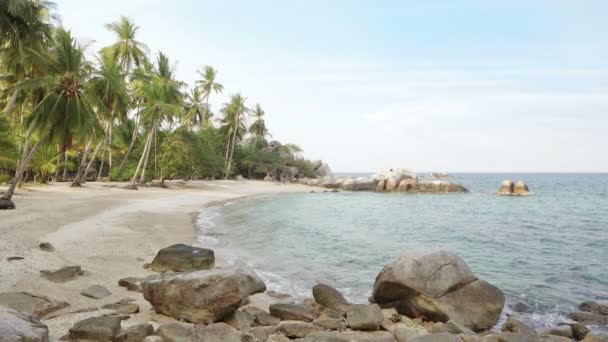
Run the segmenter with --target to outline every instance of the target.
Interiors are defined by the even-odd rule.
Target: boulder
[[[292,338],[302,338],[314,332],[322,331],[325,330],[321,327],[308,322],[298,321],[291,321],[287,320],[283,321],[279,324],[279,330],[286,336]]]
[[[72,340],[76,340],[109,341],[114,341],[115,337],[120,333],[121,327],[121,318],[118,316],[105,316],[101,317],[93,317],[85,319],[76,323],[73,327],[69,329],[69,336]]]
[[[116,313],[121,314],[129,315],[130,314],[134,314],[139,312],[139,307],[137,304],[131,303],[111,303],[113,304],[109,304],[102,306],[103,309],[114,310]]]
[[[196,326],[193,334],[192,341],[217,342],[241,342],[245,341],[243,338],[243,334],[237,330],[223,322],[218,323],[214,323],[206,326]]]
[[[348,179],[343,182],[341,186],[342,190],[355,191],[371,191],[375,190],[377,181],[370,178],[361,177],[354,179]]]
[[[0,305],[0,341],[5,342],[49,342],[49,336],[48,327],[40,321],[35,316],[25,313],[19,312],[13,309]]]
[[[151,324],[147,323],[142,323],[131,326],[118,334],[115,338],[115,342],[138,342],[142,341],[145,337],[149,336],[154,335],[154,328]]]
[[[140,341],[143,342],[167,342],[162,337],[158,336],[147,336]]]
[[[383,190],[390,192],[392,191],[396,191],[398,186],[402,180],[396,177],[391,177],[387,179],[386,178],[385,189]]]
[[[387,180],[391,178],[397,179],[397,183],[400,183],[404,179],[416,179],[417,177],[416,173],[410,170],[402,168],[397,168],[395,169],[382,169],[378,170],[372,177],[372,179],[381,180]]]
[[[424,183],[418,183],[418,191],[422,192],[433,193],[449,193],[468,192],[468,189],[458,184],[446,181],[436,180],[435,181]]]
[[[547,335],[552,335],[565,337],[571,339],[573,338],[573,333],[572,328],[568,325],[560,325],[560,326],[548,328],[540,332],[540,334]]]
[[[585,337],[590,331],[585,325],[578,322],[575,322],[571,323],[560,323],[559,325],[569,325],[572,331],[573,338],[580,341],[584,339]]]
[[[523,313],[531,313],[532,311],[532,309],[527,303],[520,301],[511,306],[512,310],[516,312]]]
[[[129,277],[123,278],[118,281],[118,285],[127,289],[128,291],[139,292],[143,292],[142,283],[148,280],[158,279],[160,277],[158,276],[150,276],[145,278]]]
[[[576,311],[578,312],[573,312],[569,314],[569,318],[575,321],[588,325],[608,325],[608,315],[600,315],[588,312]]]
[[[279,174],[279,180],[282,182],[290,182],[295,179],[295,177],[299,174],[299,170],[295,167],[284,167],[286,168],[282,168]]]
[[[386,331],[375,331],[371,332],[365,331],[347,331],[343,332],[329,331],[324,331],[320,332],[314,332],[308,335],[299,341],[304,342],[396,342],[394,335]]]
[[[247,331],[251,329],[255,322],[254,316],[249,312],[240,310],[236,310],[231,314],[224,319],[224,322],[236,329],[239,330]]]
[[[586,335],[586,336],[583,340],[583,342],[608,342],[608,335],[604,334],[592,334],[590,333]]]
[[[266,291],[265,282],[247,265],[235,265],[227,268],[205,271],[195,271],[187,273],[179,273],[166,275],[162,278],[145,281],[142,285],[144,298],[151,303],[155,311],[177,319],[195,323],[207,324],[219,321],[233,312],[240,306],[244,299],[253,294]]]
[[[334,317],[324,314],[322,314],[314,320],[313,324],[326,329],[344,331],[347,327],[345,319],[340,317]]]
[[[80,266],[66,266],[56,270],[41,270],[39,275],[43,278],[56,283],[63,283],[74,279],[83,274],[83,272]]]
[[[419,337],[425,336],[429,334],[427,330],[423,326],[417,325],[412,325],[401,323],[394,324],[393,333],[398,342],[407,342]]]
[[[514,184],[513,190],[513,194],[518,195],[526,195],[529,193],[529,189],[527,185],[527,184],[520,180]]]
[[[255,322],[257,325],[264,326],[274,326],[279,324],[280,323],[280,319],[271,315],[267,312],[262,310],[251,310],[253,311],[248,311],[253,317]]]
[[[193,341],[193,333],[194,335],[193,326],[181,323],[169,323],[160,325],[156,331],[155,335],[163,339],[164,342],[188,342]]]
[[[95,284],[89,287],[81,292],[81,295],[91,298],[96,299],[101,299],[111,295],[111,292],[106,288],[100,285]]]
[[[455,254],[447,251],[437,251],[433,252],[418,252],[404,253],[395,261],[384,268],[378,275],[374,284],[373,295],[374,302],[386,307],[395,307],[400,313],[410,317],[421,317],[427,320],[446,322],[450,320],[460,323],[475,331],[485,330],[494,326],[498,321],[504,305],[505,298],[502,292],[494,286],[476,277],[465,262]]]
[[[320,186],[324,188],[331,189],[338,189],[340,186],[340,182],[333,178],[329,177],[327,178],[323,178],[321,183]]]
[[[151,270],[158,272],[167,272],[171,271],[178,272],[182,272],[198,270],[208,270],[214,267],[215,261],[214,252],[208,249],[190,246],[183,244],[177,244],[161,249],[154,258],[151,264]]]
[[[323,306],[334,310],[338,312],[344,312],[350,305],[348,302],[339,291],[328,285],[322,284],[316,284],[312,289],[312,293],[314,298],[317,303]]]
[[[282,320],[293,320],[309,322],[313,321],[314,317],[313,311],[311,307],[303,304],[295,304],[277,303],[279,304],[274,304],[269,307],[270,313],[271,315],[279,318]]]
[[[321,162],[315,169],[315,175],[320,178],[333,176],[333,173],[331,169],[327,163],[323,162]]]
[[[510,180],[503,180],[500,185],[499,190],[498,188],[497,194],[502,195],[511,195],[514,191],[514,183]]]
[[[528,186],[524,182],[520,180],[514,183],[510,180],[504,180],[501,184],[496,194],[502,195],[517,196],[521,196],[530,195]]]
[[[412,342],[461,342],[461,340],[458,335],[453,334],[446,332],[440,332],[442,333],[437,333],[426,335],[416,337],[410,340]]]
[[[23,313],[31,314],[38,318],[41,318],[50,313],[64,308],[70,305],[66,302],[52,300],[45,296],[29,294],[25,292],[6,292],[4,293],[0,293],[0,306],[4,306]]]
[[[500,330],[503,332],[509,332],[521,335],[529,336],[532,338],[536,338],[537,334],[536,331],[519,320],[518,320],[510,316]]]
[[[378,179],[377,181],[375,190],[379,192],[385,191],[386,187],[386,179]]]
[[[418,190],[418,183],[417,179],[403,179],[399,184],[396,190],[399,192],[417,192]]]
[[[346,313],[347,324],[351,329],[356,330],[373,330],[371,331],[379,330],[380,325],[384,318],[381,308],[376,304],[372,304],[368,305],[353,305],[347,308]]]
[[[579,306],[579,310],[586,312],[590,312],[591,313],[601,315],[608,315],[608,305],[604,304],[602,304],[592,301],[588,301],[581,303]]]

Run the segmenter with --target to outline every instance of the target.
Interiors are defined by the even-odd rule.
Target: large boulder
[[[253,294],[266,291],[266,287],[263,281],[248,265],[236,265],[226,268],[207,271],[202,270],[185,273],[168,274],[161,278],[146,281],[142,283],[144,298],[150,302],[157,313],[161,313],[177,319],[197,323],[207,324],[219,321],[233,312],[241,305],[244,299]]]
[[[395,307],[400,313],[410,317],[421,317],[427,320],[446,322],[450,320],[460,323],[475,331],[479,331],[489,329],[497,323],[503,308],[505,299],[504,295],[498,288],[476,277],[465,262],[455,254],[447,251],[436,251],[432,252],[414,252],[402,254],[396,261],[384,267],[377,277],[373,289],[373,297],[374,301],[384,307]]]
[[[577,322],[589,325],[608,325],[608,315],[601,315],[588,312],[576,311],[569,314],[569,318]]]
[[[0,306],[0,342],[45,342],[49,341],[48,327],[38,320],[35,316],[20,312],[10,308],[2,306]]]
[[[20,312],[31,314],[39,318],[41,318],[50,313],[69,306],[67,302],[52,300],[45,296],[32,294],[24,292],[7,292],[5,293],[0,293],[0,305],[8,307]]]
[[[599,303],[592,301],[585,301],[579,305],[579,309],[582,311],[589,312],[595,314],[604,315],[608,315],[608,305]]]
[[[499,190],[498,188],[497,194],[502,195],[511,195],[514,191],[513,192],[514,187],[514,183],[510,180],[503,180],[500,185]]]
[[[527,184],[520,180],[514,183],[513,181],[509,180],[503,180],[496,194],[502,195],[515,196],[525,196],[530,194]]]
[[[186,244],[176,244],[171,246],[161,249],[154,258],[151,264],[151,270],[158,272],[168,272],[172,271],[177,272],[181,272],[197,270],[208,270],[214,267],[215,259],[213,250],[185,245]]]
[[[307,305],[301,304],[297,304],[277,303],[279,304],[274,304],[269,307],[270,314],[283,320],[293,320],[309,322],[313,321],[314,317],[314,313],[312,308]]]
[[[316,163],[315,161],[315,175],[320,178],[328,177],[332,177],[333,173],[330,167],[327,163],[321,161],[317,161]]]
[[[371,191],[375,190],[378,181],[370,178],[362,177],[354,179],[350,178],[345,180],[340,187],[344,190],[355,191]]]
[[[104,316],[100,317],[93,317],[85,319],[76,323],[73,327],[69,329],[69,337],[75,341],[85,340],[100,341],[113,341],[121,331],[121,318],[118,316]]]
[[[346,315],[347,323],[350,328],[354,330],[379,330],[380,325],[384,318],[381,308],[376,304],[366,305],[362,305],[353,305],[346,310]]]
[[[458,184],[446,181],[440,180],[436,180],[431,182],[421,182],[417,184],[418,190],[419,192],[430,193],[444,193],[465,192],[469,192],[466,188]]]
[[[328,285],[322,284],[316,284],[312,289],[312,293],[314,298],[317,303],[323,306],[334,310],[338,312],[345,312],[350,305],[350,304],[343,296],[339,291]]]
[[[372,179],[381,180],[387,180],[391,178],[396,178],[399,182],[404,179],[416,179],[417,177],[416,173],[410,170],[402,168],[398,168],[394,169],[381,169],[376,172],[372,177]]]

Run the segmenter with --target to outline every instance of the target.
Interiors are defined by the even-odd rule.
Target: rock
[[[259,341],[266,341],[268,337],[268,335],[265,328],[263,327],[254,327],[253,329],[252,327],[251,334]]]
[[[573,338],[580,341],[584,339],[585,337],[590,331],[585,325],[577,322],[573,322],[575,323],[561,323],[558,325],[566,325],[570,326],[571,330],[572,330]]]
[[[410,325],[402,323],[398,323],[394,325],[393,333],[398,342],[407,342],[419,337],[425,336],[429,334],[427,330],[423,326],[417,325]]]
[[[319,166],[315,168],[315,175],[320,178],[328,177],[332,177],[333,175],[332,171],[328,164],[324,162],[321,162]]]
[[[161,337],[164,342],[189,342],[193,341],[193,336],[194,332],[191,326],[185,324],[179,323],[170,323],[168,324],[164,324],[159,327],[154,335]]]
[[[509,180],[504,180],[501,184],[496,194],[503,195],[518,196],[522,196],[529,195],[529,189],[527,185],[521,180],[514,183]]]
[[[457,322],[451,320],[447,322],[443,325],[443,326],[446,332],[448,332],[454,334],[475,335],[475,332],[463,325]]]
[[[225,318],[224,322],[238,330],[248,331],[254,325],[255,321],[254,316],[248,312],[240,310],[236,310],[230,315]]]
[[[49,342],[49,336],[48,327],[40,321],[35,316],[25,313],[19,312],[13,309],[0,305],[0,341],[5,342]]]
[[[125,287],[128,291],[141,292],[143,291],[141,284],[142,282],[146,280],[146,278],[128,277],[127,278],[123,278],[118,281],[118,285],[122,287]]]
[[[154,328],[151,324],[147,323],[142,323],[135,325],[131,326],[120,333],[115,337],[115,342],[139,342],[148,336],[154,335]]]
[[[403,179],[399,184],[396,190],[399,192],[417,192],[419,191],[418,186],[418,181],[415,179]]]
[[[243,181],[246,179],[241,175],[237,175],[235,178],[236,181]]]
[[[579,305],[579,309],[582,311],[600,315],[608,315],[608,305],[602,304],[592,301],[588,301],[584,302]]]
[[[100,285],[95,284],[89,287],[81,292],[81,295],[91,298],[96,299],[101,299],[111,295],[111,292],[106,288]]]
[[[308,322],[298,321],[291,321],[288,320],[280,322],[279,327],[280,331],[286,336],[292,338],[301,338],[306,336],[314,332],[322,331],[325,330],[321,327]]]
[[[342,190],[355,191],[373,191],[376,187],[377,181],[370,178],[361,177],[356,179],[349,179],[344,181],[341,186]]]
[[[279,178],[280,182],[290,182],[294,181],[296,177],[299,173],[299,171],[296,167],[290,166],[292,167],[285,167],[280,169]]]
[[[536,335],[528,335],[520,334],[512,332],[503,332],[501,333],[494,333],[483,335],[481,338],[481,342],[538,342],[542,340]],[[545,342],[550,342],[549,340]]]
[[[533,338],[535,338],[537,334],[536,331],[519,320],[518,320],[510,316],[500,330],[503,332],[510,332],[521,335],[530,336]]]
[[[331,189],[337,189],[340,187],[340,183],[336,180],[332,178],[324,178],[321,183],[320,186],[324,188]]]
[[[119,314],[134,314],[139,312],[139,307],[137,304],[129,303],[114,303],[112,304],[108,304],[101,307],[104,309],[114,310]]]
[[[273,334],[268,336],[267,342],[290,342],[291,340],[285,336],[281,334]]]
[[[177,244],[161,249],[157,254],[151,264],[151,270],[158,272],[167,272],[171,271],[178,272],[182,272],[198,270],[208,270],[214,267],[215,261],[214,253],[212,250],[190,246],[183,244]]]
[[[158,336],[148,336],[141,340],[141,342],[166,342],[162,337]]]
[[[48,270],[41,270],[39,275],[43,278],[56,283],[63,283],[74,279],[83,274],[83,272],[80,266],[66,266],[54,271]]]
[[[51,243],[47,242],[41,242],[38,246],[39,249],[46,252],[54,252],[55,250],[54,246]]]
[[[540,332],[540,334],[547,335],[552,335],[565,337],[571,339],[573,338],[573,333],[571,327],[568,325],[562,325],[560,326],[554,327],[546,329]]]
[[[254,320],[258,325],[263,326],[274,326],[279,324],[280,323],[280,319],[271,315],[267,312],[262,310],[257,310],[253,311],[248,312],[253,316]]]
[[[52,300],[45,296],[29,294],[25,292],[6,292],[4,293],[0,293],[0,306],[4,306],[20,312],[31,314],[38,318],[41,318],[52,312],[62,309],[70,305],[66,302]]]
[[[391,177],[387,179],[386,178],[385,189],[383,190],[388,191],[395,191],[402,180],[396,177]]]
[[[314,332],[299,341],[304,342],[395,342],[397,341],[391,332],[381,331],[375,331],[371,332],[365,331],[353,331],[337,332],[333,331],[329,332]]]
[[[502,195],[511,195],[514,191],[514,183],[510,180],[503,180],[500,185],[499,190],[498,188],[497,194]]]
[[[386,185],[386,180],[384,179],[381,179],[377,180],[375,191],[380,192],[385,191]]]
[[[265,284],[249,266],[243,265],[236,265],[227,268],[166,275],[162,278],[143,282],[143,297],[150,302],[156,312],[170,316],[174,318],[191,322],[207,324],[219,321],[233,312],[241,305],[242,301],[250,295],[266,291]]]
[[[7,257],[6,260],[10,262],[11,261],[23,260],[25,259],[24,257],[16,256],[10,256],[12,257]]]
[[[312,308],[306,305],[300,304],[286,304],[281,303],[277,304],[274,304],[269,307],[270,311],[270,314],[283,320],[292,320],[309,322],[313,321],[314,317]]]
[[[592,334],[590,333],[586,335],[586,336],[583,340],[583,342],[608,342],[608,335],[602,334]]]
[[[391,178],[395,178],[398,184],[404,179],[416,179],[417,177],[416,173],[407,169],[398,168],[396,169],[381,169],[376,172],[372,177],[372,179],[381,180],[387,180]]]
[[[584,312],[579,311],[570,313],[569,318],[575,321],[588,325],[608,325],[608,315],[601,315],[595,314],[588,312]]]
[[[572,342],[572,339],[561,336],[553,335],[540,335],[539,337],[539,341],[542,342]]]
[[[312,293],[314,298],[317,303],[323,306],[334,310],[338,312],[344,312],[350,305],[348,302],[339,291],[328,285],[322,284],[316,284],[312,289]]]
[[[353,305],[349,307],[346,311],[346,315],[347,323],[350,328],[354,330],[379,330],[380,324],[384,318],[381,308],[376,304],[371,304],[369,305]]]
[[[516,195],[526,195],[529,193],[529,189],[527,185],[527,184],[520,180],[514,184],[513,191],[513,193]]]
[[[130,183],[126,185],[122,188],[124,189],[127,190],[138,190],[138,188],[134,183]]]
[[[121,318],[116,316],[105,316],[101,317],[93,317],[85,319],[76,323],[73,327],[69,329],[69,335],[72,340],[81,340],[106,341],[114,341],[114,338],[120,333],[121,325]]]
[[[532,311],[532,309],[527,303],[519,301],[511,306],[511,307],[513,310],[513,311],[521,313],[531,313]]]
[[[219,323],[215,323],[205,326],[196,326],[193,336],[192,341],[215,342],[240,342],[244,341],[242,333],[230,326],[225,323],[221,322]]]
[[[373,297],[375,302],[386,307],[395,307],[399,313],[411,317],[422,317],[428,320],[445,322],[451,320],[462,324],[474,331],[486,330],[494,326],[498,321],[504,305],[505,298],[502,292],[494,286],[476,277],[465,262],[455,254],[447,251],[437,251],[433,252],[420,252],[404,253],[394,262],[384,267],[376,279],[373,290]]]
[[[0,198],[0,210],[14,210],[16,207],[13,201],[8,199]]]
[[[291,297],[281,298],[274,297],[266,293],[258,293],[250,296],[248,299],[248,306],[252,306],[256,308],[256,309],[260,309],[269,312],[269,307],[274,304],[281,303],[293,303],[293,299]]]
[[[416,337],[409,341],[416,342],[460,342],[460,338],[456,335],[446,332],[440,332],[442,333],[437,333],[426,335]]]
[[[313,320],[313,324],[326,329],[344,331],[347,326],[346,322],[344,318],[340,318],[332,317],[328,315],[323,314]]]
[[[418,183],[418,192],[435,193],[454,193],[469,192],[466,188],[458,184],[453,183],[446,181],[437,180],[427,183]]]

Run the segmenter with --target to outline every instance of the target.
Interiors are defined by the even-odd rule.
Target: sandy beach
[[[88,183],[82,188],[70,189],[67,183],[61,183],[20,189],[14,198],[18,210],[0,212],[0,292],[13,291],[23,291],[67,302],[71,305],[51,315],[42,321],[49,326],[51,340],[57,340],[77,321],[87,317],[100,315],[104,310],[76,313],[71,312],[91,308],[98,308],[126,297],[134,298],[140,306],[140,313],[129,319],[127,325],[155,319],[151,306],[145,301],[140,293],[130,292],[118,286],[118,280],[129,276],[140,277],[154,273],[143,268],[144,264],[151,261],[159,249],[175,243],[195,244],[196,231],[194,220],[201,209],[218,201],[265,194],[310,191],[307,186],[292,184],[280,184],[255,181],[191,181],[187,182],[168,182],[169,189],[155,188],[142,188],[138,191],[121,190],[122,183]],[[40,270],[52,270],[71,265],[79,265],[85,271],[84,275],[66,283],[53,283],[40,277]],[[111,296],[98,300],[79,295],[82,290],[95,283],[105,286],[112,292]],[[44,252],[37,247],[42,242],[50,242],[55,248],[55,252]],[[25,259],[8,261],[9,257],[21,257]]]

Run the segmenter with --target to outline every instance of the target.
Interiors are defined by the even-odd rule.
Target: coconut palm
[[[119,61],[125,71],[131,71],[134,67],[138,67],[145,61],[148,48],[146,45],[136,40],[135,36],[139,28],[128,17],[121,16],[120,20],[106,25],[106,28],[117,35],[118,41],[109,47]]]
[[[203,94],[200,89],[195,87],[195,88],[190,89],[190,92],[186,94],[184,106],[183,111],[182,119],[185,123],[190,129],[203,126],[205,124],[205,120],[210,116],[204,99]]]
[[[238,139],[241,139],[246,131],[245,122],[245,117],[249,110],[245,105],[246,98],[237,93],[231,97],[230,102],[224,105],[222,112],[225,116],[222,120],[223,128],[227,133],[228,139],[226,150],[226,161],[227,165],[224,177],[226,180],[230,175],[235,146]]]
[[[209,65],[203,66],[203,70],[197,70],[197,72],[203,79],[196,81],[196,86],[201,90],[205,106],[204,105],[205,110],[203,118],[204,123],[205,127],[209,127],[211,120],[210,120],[212,116],[209,105],[209,99],[212,92],[214,92],[217,94],[222,93],[224,87],[216,81],[218,71]]]
[[[21,162],[11,183],[0,202],[0,207],[14,209],[14,204],[11,200],[14,191],[30,161],[38,148],[47,140],[57,139],[64,142],[69,137],[81,134],[86,131],[91,132],[98,128],[92,104],[94,99],[88,83],[91,70],[91,66],[85,58],[84,49],[72,36],[70,32],[58,27],[54,35],[52,47],[47,54],[36,53],[40,65],[45,65],[46,75],[22,82],[19,88],[28,89],[44,88],[48,90],[42,99],[37,104],[26,122],[28,129]],[[30,151],[29,146],[36,133],[39,135],[37,141]]]
[[[265,113],[260,104],[256,104],[252,112],[252,116],[254,116],[255,120],[249,128],[249,132],[254,135],[254,139],[253,148],[255,149],[257,145],[258,138],[264,138],[268,134],[268,130],[265,124],[264,118]]]

